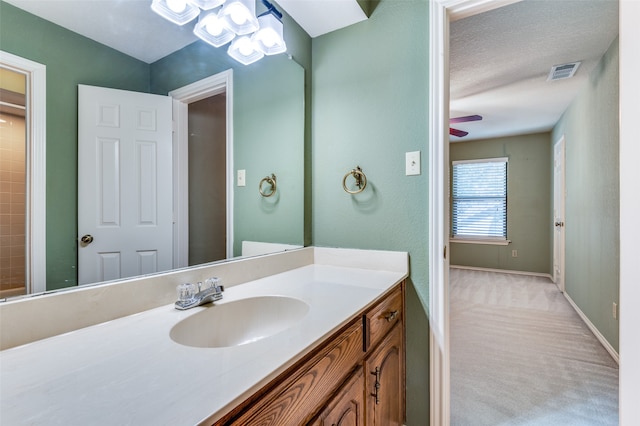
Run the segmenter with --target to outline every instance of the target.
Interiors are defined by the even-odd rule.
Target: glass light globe
[[[256,49],[267,55],[272,55],[282,53],[286,51],[286,43],[283,37],[283,24],[273,13],[266,13],[258,17],[260,28],[253,34],[252,39]]]
[[[261,59],[264,55],[261,51],[257,50],[249,36],[241,36],[233,41],[228,49],[228,53],[232,58],[245,65],[248,65]]]
[[[255,15],[255,0],[227,0],[222,8],[221,8],[219,16],[224,19],[228,28],[238,35],[246,35],[254,32],[259,29],[258,21]]]
[[[239,52],[244,56],[249,56],[254,50],[254,49],[250,40],[246,38],[240,40],[237,47]]]
[[[216,19],[211,19],[206,25],[205,27],[207,32],[212,35],[217,36],[221,34],[224,28],[224,27],[221,21]]]
[[[204,11],[200,14],[198,22],[195,26],[193,31],[196,36],[207,43],[215,47],[220,47],[233,39],[235,35],[232,31],[227,28],[225,21],[218,16],[218,12],[214,10]]]
[[[245,12],[237,8],[233,8],[230,12],[230,17],[236,25],[243,25],[247,20]]]
[[[186,0],[166,0],[167,6],[168,8],[174,12],[179,13],[183,12],[186,9],[187,5]]]
[[[267,47],[273,47],[280,38],[278,34],[276,34],[273,30],[269,29],[268,29],[262,33],[261,42]]]

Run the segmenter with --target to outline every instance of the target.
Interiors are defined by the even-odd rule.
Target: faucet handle
[[[184,283],[177,286],[178,300],[182,303],[188,303],[192,302],[195,298],[196,292],[196,286],[191,283]]]
[[[205,284],[207,288],[213,288],[217,293],[224,291],[224,287],[221,284],[221,280],[217,277],[212,277],[205,280]]]

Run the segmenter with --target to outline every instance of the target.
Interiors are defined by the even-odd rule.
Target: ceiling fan
[[[482,116],[478,115],[469,115],[471,116],[466,116],[454,118],[450,118],[450,123],[458,123],[482,120]],[[468,135],[468,132],[461,130],[455,129],[450,127],[450,135],[461,137]]]

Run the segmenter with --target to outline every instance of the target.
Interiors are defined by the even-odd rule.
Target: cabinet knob
[[[398,315],[398,310],[394,310],[385,315],[385,319],[389,322],[393,321]]]

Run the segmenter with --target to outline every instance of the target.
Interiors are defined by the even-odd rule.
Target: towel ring
[[[275,174],[271,174],[271,176],[267,176],[260,181],[259,186],[259,190],[260,194],[264,197],[270,197],[276,193],[277,186],[276,185],[276,178]],[[269,186],[270,184],[270,188],[266,188],[266,191],[263,191],[263,183],[265,183],[266,182]]]
[[[365,189],[367,184],[367,180],[366,176],[362,170],[358,165],[356,168],[345,174],[344,178],[342,183],[344,191],[350,194],[357,194],[361,192]],[[347,189],[346,181],[349,176],[353,176],[356,185],[359,189],[353,190]]]

